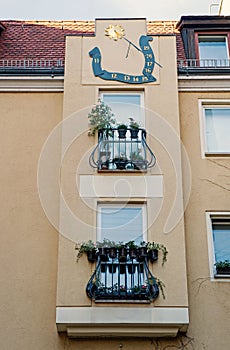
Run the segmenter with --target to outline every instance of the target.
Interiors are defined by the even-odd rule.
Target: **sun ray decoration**
[[[122,39],[124,37],[125,33],[124,28],[123,30],[122,26],[118,25],[109,25],[108,28],[105,29],[105,35],[109,37],[109,38],[114,40],[117,41],[118,39]]]

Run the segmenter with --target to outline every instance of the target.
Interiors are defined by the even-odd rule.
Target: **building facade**
[[[135,349],[229,349],[229,304],[230,217],[229,188],[230,73],[229,58],[230,19],[226,16],[182,16],[179,22],[148,22],[144,19],[98,19],[94,22],[48,22],[2,21],[0,28],[0,80],[2,164],[1,180],[2,186],[1,320],[2,349],[99,349],[103,347]],[[79,258],[79,247],[84,242],[97,244],[96,256],[90,258],[84,253]],[[97,111],[104,112],[106,119],[111,111],[110,124],[102,123],[91,136]],[[149,257],[153,241],[159,257]],[[126,136],[119,134],[120,123],[127,126]],[[149,250],[131,252],[132,244]],[[120,257],[119,248],[127,248],[125,259]],[[138,123],[136,136],[132,133],[134,123]],[[100,248],[106,248],[104,258]]]

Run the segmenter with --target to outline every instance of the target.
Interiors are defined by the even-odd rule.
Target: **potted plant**
[[[129,124],[130,130],[131,139],[137,139],[138,137],[139,130],[140,126],[141,125],[132,118],[129,118],[130,122]]]
[[[166,248],[163,244],[160,244],[152,242],[148,242],[147,245],[147,252],[148,258],[150,261],[152,263],[158,259],[158,252],[161,251],[162,253],[162,267],[164,264],[167,260],[167,256],[168,252]]]
[[[147,257],[147,243],[144,241],[142,241],[137,249],[137,257],[138,261],[144,261]]]
[[[121,296],[126,296],[127,293],[127,289],[124,285],[120,285],[119,290],[120,297]]]
[[[230,275],[230,262],[229,260],[225,260],[223,261],[219,261],[216,263],[215,264],[216,268],[216,272],[217,274]]]
[[[126,247],[128,248],[129,252],[129,256],[131,260],[136,259],[137,255],[137,243],[136,245],[134,241],[130,241],[126,243]]]
[[[120,155],[121,156],[116,156],[113,160],[113,164],[117,165],[116,166],[116,169],[121,169],[119,170],[125,169],[128,162],[128,160],[122,152]]]
[[[112,136],[112,130],[111,130],[116,123],[116,121],[112,112],[112,108],[107,105],[100,99],[98,99],[98,103],[93,106],[89,114],[88,112],[89,124],[90,128],[88,132],[89,137],[90,136],[94,136],[96,132],[104,128],[107,135],[108,136]]]
[[[127,248],[125,243],[121,242],[120,241],[117,245],[118,253],[118,258],[120,262],[126,262],[127,258]]]
[[[115,246],[115,242],[111,241],[108,239],[104,238],[102,242],[98,241],[97,240],[96,245],[98,249],[98,253],[101,261],[105,262],[108,261],[108,257],[109,249],[113,246]]]
[[[118,124],[117,127],[118,135],[119,139],[123,139],[126,138],[126,133],[128,128],[126,124],[122,123]]]
[[[97,259],[96,251],[96,247],[95,243],[91,240],[86,241],[88,242],[84,242],[79,245],[78,243],[75,248],[76,249],[78,250],[77,258],[77,262],[81,256],[85,253],[87,254],[88,261],[93,262],[95,262]]]
[[[137,149],[139,150],[131,152],[130,155],[130,159],[133,164],[134,164],[136,169],[146,169],[147,165],[147,163],[145,159],[144,158],[141,153],[142,153],[142,149],[140,148]]]

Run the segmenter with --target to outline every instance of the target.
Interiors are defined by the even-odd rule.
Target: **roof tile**
[[[95,31],[95,21],[30,21],[4,20],[0,22],[4,29],[0,36],[0,59],[31,59],[35,58],[38,59],[50,58],[55,59],[64,59],[65,51],[65,36],[70,34],[81,35],[93,35]],[[176,27],[177,21],[148,21],[147,24],[148,35],[164,35],[175,34],[177,39],[177,46],[178,58],[184,58],[184,52],[181,37]]]

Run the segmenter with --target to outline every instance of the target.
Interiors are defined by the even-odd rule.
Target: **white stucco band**
[[[151,197],[163,197],[163,175],[141,176],[103,176],[85,175],[81,175],[79,180],[80,184],[79,188],[80,196],[85,197],[97,198],[101,197],[132,198],[140,197],[144,198]]]
[[[129,336],[138,337],[149,337],[172,336],[176,336],[179,331],[186,331],[189,321],[188,312],[188,308],[184,307],[180,308],[160,308],[155,307],[149,308],[115,307],[117,308],[99,307],[56,307],[56,321],[58,332],[67,332],[68,336],[73,337],[102,337],[106,336],[115,337],[125,337]]]

